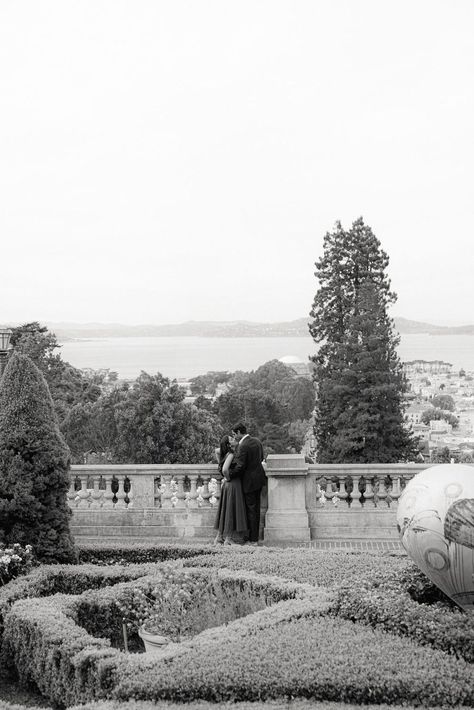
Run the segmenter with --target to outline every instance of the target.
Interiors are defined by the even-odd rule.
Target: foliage
[[[15,543],[10,547],[6,547],[0,542],[0,585],[4,585],[19,576],[27,574],[33,566],[34,560],[33,549],[31,545],[27,545],[23,548],[20,544]]]
[[[116,463],[203,463],[213,461],[215,446],[221,435],[221,429],[213,413],[184,402],[184,393],[178,385],[158,373],[153,376],[143,372],[132,385],[126,383],[103,395],[99,400],[91,405],[76,405],[65,422],[64,428],[73,447],[74,459],[79,462],[85,451],[106,451],[110,461]]]
[[[228,382],[231,376],[230,372],[224,371],[219,372],[211,371],[204,375],[200,375],[190,379],[190,383],[191,393],[194,395],[215,395],[216,393],[217,386]]]
[[[185,635],[191,635],[195,624],[195,609],[198,605],[199,601],[209,590],[211,581],[203,577],[196,577],[181,569],[169,566],[160,568],[160,580],[154,580],[146,590],[136,586],[129,588],[125,597],[120,600],[118,607],[122,616],[127,622],[129,628],[143,626],[148,632],[162,635],[179,642]]]
[[[96,401],[100,396],[103,383],[103,377],[97,373],[88,376],[68,363],[62,360],[59,352],[60,346],[55,335],[37,322],[30,322],[12,329],[11,343],[16,351],[26,355],[33,361],[43,374],[49,387],[58,419],[61,425],[72,407],[80,403],[84,404]]]
[[[85,563],[103,565],[119,565],[153,563],[190,558],[202,555],[216,555],[217,549],[204,544],[189,545],[191,544],[161,543],[152,542],[148,543],[135,543],[131,546],[118,541],[114,544],[108,543],[95,543],[91,545],[80,544],[78,548],[80,562]]]
[[[0,385],[0,525],[2,538],[8,545],[17,542],[23,545],[34,542],[36,556],[42,561],[72,562],[76,559],[74,545],[69,529],[70,510],[67,504],[66,494],[69,487],[69,450],[59,430],[49,389],[41,372],[27,356],[15,351],[7,364]]]
[[[248,373],[240,372],[234,373],[228,383],[229,390],[216,399],[215,408],[224,430],[228,431],[238,420],[246,421],[249,432],[259,437],[264,445],[266,453],[289,453],[292,448],[300,450],[305,437],[292,424],[296,422],[308,421],[312,413],[315,398],[313,385],[309,378],[297,375],[291,368],[275,359],[266,363],[256,370]]]
[[[449,447],[445,446],[436,449],[432,451],[431,456],[431,460],[433,463],[437,463],[441,464],[446,463],[450,463],[452,456]]]
[[[316,264],[316,275],[320,283],[311,310],[310,334],[321,347],[313,358],[314,366],[313,375],[317,391],[314,429],[317,441],[317,460],[323,463],[345,463],[395,462],[414,459],[417,452],[415,441],[404,420],[404,394],[407,390],[407,382],[396,350],[399,340],[387,311],[396,298],[386,274],[389,259],[371,229],[359,218],[347,232],[337,223],[334,231],[325,235],[323,256]]]
[[[438,420],[444,420],[451,424],[453,428],[457,428],[459,425],[459,419],[448,411],[444,411],[440,409],[434,407],[430,407],[421,414],[421,420],[424,424],[428,424],[432,421]]]
[[[431,403],[433,407],[443,410],[447,410],[451,412],[455,411],[455,403],[453,397],[450,395],[441,394],[443,395],[436,395],[431,399]]]
[[[163,656],[152,659],[145,654],[126,655],[110,647],[111,625],[120,623],[120,616],[112,611],[130,588],[137,587],[146,590],[158,585],[156,576],[100,589],[99,577],[114,574],[114,567],[97,568],[95,591],[87,591],[79,596],[56,595],[47,599],[28,598],[13,605],[6,617],[5,646],[25,679],[33,678],[53,702],[64,706],[106,697],[115,703],[132,698],[162,703],[165,699],[183,702],[261,700],[276,697],[311,698],[313,702],[338,699],[356,703],[410,703],[426,706],[473,705],[472,667],[463,659],[472,647],[472,624],[467,616],[441,603],[432,584],[403,555],[338,551],[324,552],[307,549],[231,549],[185,561],[195,579],[220,580],[213,588],[217,593],[217,610],[245,600],[238,617],[218,616],[213,622],[223,624],[179,644],[171,644]],[[195,620],[207,615],[212,622],[213,597],[204,595],[206,600]],[[302,578],[304,585],[284,580]],[[31,596],[31,587],[23,587],[23,594]],[[211,568],[208,573],[199,563],[204,561]],[[355,624],[350,613],[360,619]],[[322,584],[332,586],[327,592]]]

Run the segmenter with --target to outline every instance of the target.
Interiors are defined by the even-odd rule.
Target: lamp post
[[[0,328],[0,377],[2,377],[5,366],[9,350],[11,349],[10,344],[10,339],[12,334],[12,330],[8,328]]]

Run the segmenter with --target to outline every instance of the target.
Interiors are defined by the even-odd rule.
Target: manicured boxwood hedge
[[[420,646],[410,640],[393,636],[366,626],[324,616],[316,608],[295,613],[272,624],[267,617],[284,604],[296,606],[298,602],[285,602],[280,605],[234,622],[225,629],[211,629],[155,661],[134,657],[115,680],[112,696],[118,699],[173,699],[187,702],[202,699],[218,702],[226,700],[256,700],[288,696],[362,703],[404,703],[421,704],[428,707],[474,703],[474,690],[471,665],[439,651]]]
[[[28,597],[45,597],[56,593],[77,594],[89,589],[96,589],[135,579],[151,573],[156,569],[156,564],[140,564],[121,566],[117,565],[100,567],[91,564],[87,565],[46,565],[36,568],[26,576],[16,578],[0,589],[0,639],[3,626],[3,618],[15,601]]]
[[[110,543],[79,544],[78,549],[80,562],[104,565],[120,564],[119,565],[146,563],[154,563],[179,559],[191,558],[202,555],[214,555],[218,550],[209,544],[196,543],[192,544],[166,543],[134,543],[125,545],[119,542],[114,544]]]
[[[218,548],[192,546],[182,564],[200,576],[215,570],[238,598],[241,589],[265,595],[274,605],[221,627],[210,629],[181,644],[171,644],[159,659],[146,654],[126,655],[110,646],[112,623],[110,617],[114,599],[127,579],[137,579],[153,569],[153,565],[129,565],[118,568],[87,565],[74,569],[82,584],[73,582],[74,574],[61,576],[66,568],[56,568],[57,576],[41,578],[41,570],[13,583],[11,592],[0,592],[0,608],[6,612],[15,598],[60,591],[59,595],[44,599],[26,599],[15,604],[7,615],[5,637],[11,656],[28,667],[28,672],[56,704],[70,704],[103,698],[112,701],[114,709],[131,697],[146,702],[142,708],[132,703],[130,710],[148,710],[150,702],[183,701],[197,703],[258,702],[286,697],[321,699],[323,708],[332,707],[329,701],[344,700],[343,710],[350,708],[349,703],[379,703],[433,706],[474,705],[473,620],[455,608],[402,554],[312,550],[308,549]],[[63,595],[67,591],[77,594],[87,587],[93,590],[75,597]],[[35,664],[27,659],[26,648],[34,649]],[[173,558],[179,546],[169,546],[169,559]],[[119,545],[111,554],[113,560],[122,550]],[[81,620],[87,628],[76,625]]]
[[[270,571],[282,577],[322,585],[337,591],[337,602],[331,613],[336,616],[363,623],[399,635],[411,637],[419,643],[451,653],[470,662],[474,662],[474,623],[471,615],[464,613],[439,590],[430,581],[404,554],[394,553],[385,554],[354,551],[327,552],[298,549],[291,550],[256,549],[252,555],[241,551],[226,560],[226,565],[234,569],[254,570],[264,574]],[[184,562],[188,566],[203,564],[210,568],[222,564],[220,557],[198,557]]]
[[[114,603],[128,586],[146,585],[154,579],[143,577],[133,582],[75,595],[57,594],[42,598],[28,598],[17,601],[6,616],[3,642],[5,654],[13,661],[21,680],[33,680],[41,691],[54,703],[67,705],[109,696],[124,670],[134,659],[134,655],[127,655],[111,647],[109,637],[114,634],[111,611]],[[317,597],[327,612],[329,606],[324,594],[310,586],[283,582],[248,573],[234,573],[227,570],[215,571],[223,586],[233,587],[234,593],[227,597],[240,605],[243,598],[250,600],[260,598],[259,607],[268,602],[294,598],[299,605],[292,610],[277,604],[280,615],[301,614],[300,609],[313,610]],[[80,614],[84,620],[84,605],[88,605],[91,623],[100,637],[93,636],[75,622]],[[209,576],[209,570],[194,569],[191,574]],[[171,644],[177,654],[183,644]],[[121,619],[115,615],[115,621],[120,623]],[[253,611],[256,607],[251,605],[248,611]],[[92,609],[96,612],[96,618],[91,613]],[[100,628],[101,620],[105,628]],[[146,666],[147,660],[142,653]]]

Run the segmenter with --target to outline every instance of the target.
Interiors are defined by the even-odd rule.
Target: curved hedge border
[[[253,701],[288,696],[362,703],[410,703],[431,707],[439,705],[474,705],[473,669],[464,659],[472,660],[472,620],[440,602],[433,607],[413,600],[438,599],[436,588],[402,555],[357,552],[325,552],[297,549],[287,550],[232,548],[190,557],[183,563],[197,574],[208,574],[211,568],[234,567],[236,571],[218,570],[223,584],[263,590],[286,600],[221,627],[209,629],[191,640],[169,646],[160,658],[125,655],[110,647],[108,640],[94,638],[74,623],[81,605],[95,603],[106,612],[122,585],[95,591],[74,598],[58,595],[50,599],[28,599],[14,605],[7,617],[7,643],[14,641],[16,628],[18,645],[34,643],[39,658],[34,677],[49,677],[50,684],[60,674],[53,702],[68,704],[109,697],[116,704],[133,696],[148,701]],[[55,583],[35,571],[22,591],[72,590],[76,571],[83,571],[83,583],[96,588],[127,579],[137,579],[154,566],[133,565],[116,570],[112,568],[56,567]],[[48,621],[52,612],[73,625],[60,635]],[[8,584],[16,587],[18,599],[25,577]],[[319,583],[330,587],[330,592],[313,587]],[[443,647],[449,654],[419,643]],[[16,595],[10,592],[5,612]],[[413,640],[392,634],[412,634]],[[305,585],[282,579],[311,582]],[[26,655],[18,658],[27,664]]]
[[[254,554],[237,554],[225,562],[230,568],[252,570],[264,574],[271,570],[282,577],[305,581],[336,590],[337,598],[332,615],[363,623],[396,635],[411,637],[418,643],[451,653],[470,662],[474,662],[474,627],[472,616],[461,611],[404,555],[353,551],[349,552],[328,552],[297,549],[287,550],[257,549]],[[204,565],[211,568],[223,563],[219,557],[200,557],[185,561],[185,566]]]
[[[151,573],[156,569],[156,564],[130,564],[125,566],[99,567],[92,565],[45,565],[35,569],[27,575],[19,577],[0,588],[0,641],[3,628],[4,617],[15,601],[29,597],[45,597],[56,593],[77,594],[89,589],[96,589],[135,579]]]
[[[109,638],[95,638],[75,622],[82,606],[88,604],[102,605],[102,618],[107,626],[107,614],[124,589],[132,585],[146,585],[154,581],[152,576],[98,590],[88,591],[81,595],[56,594],[45,598],[28,598],[17,601],[5,617],[4,642],[4,653],[10,657],[19,673],[21,680],[33,680],[41,692],[57,705],[69,705],[112,696],[116,685],[135,658],[111,647]],[[329,605],[325,593],[317,590],[310,586],[262,577],[251,573],[233,573],[227,569],[215,572],[222,584],[259,595],[266,601],[294,598],[301,605],[294,608],[277,604],[273,608],[277,610],[268,619],[298,615],[303,612],[313,611],[316,597],[327,612]],[[181,654],[183,644],[171,644],[166,653]],[[209,570],[189,570],[192,574],[209,576]],[[140,657],[145,666],[149,660],[141,653]],[[292,603],[286,600],[283,605]]]

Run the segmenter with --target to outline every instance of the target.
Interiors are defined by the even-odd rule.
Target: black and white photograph
[[[320,710],[474,707],[474,5],[467,0],[0,0],[0,710]]]

